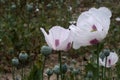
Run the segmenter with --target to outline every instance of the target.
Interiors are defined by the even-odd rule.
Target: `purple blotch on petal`
[[[59,46],[59,39],[56,39],[55,41],[55,45],[56,47]]]
[[[71,44],[70,41],[67,45],[67,50],[71,48]]]
[[[90,41],[90,44],[94,44],[93,45],[98,43],[100,42],[96,39],[94,39]]]
[[[63,51],[68,51],[71,47],[71,43],[70,41],[67,45],[65,50]]]
[[[97,31],[97,28],[94,24],[92,27],[92,31]]]
[[[111,64],[111,60],[109,58],[108,63],[110,66]]]

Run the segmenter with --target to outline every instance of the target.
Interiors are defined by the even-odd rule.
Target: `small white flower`
[[[35,12],[39,12],[39,10],[40,9],[36,8]]]
[[[106,68],[107,66],[107,68],[111,67],[116,64],[116,63],[118,60],[118,55],[114,52],[110,52],[110,54],[107,58]],[[100,65],[101,65],[105,67],[106,57],[103,59],[99,58],[99,61]]]
[[[117,21],[120,21],[120,17],[118,17],[114,19]]]
[[[71,35],[71,31],[69,29],[65,29],[59,26],[55,26],[53,27],[49,30],[49,34],[47,34],[43,28],[40,28],[43,33],[45,37],[45,39],[47,43],[49,46],[50,47],[54,50],[58,50],[57,51],[61,50],[68,51],[66,50],[70,49],[72,42]]]
[[[102,7],[98,9],[94,8],[92,8],[88,11],[83,12],[78,18],[76,26],[74,25],[70,25],[69,28],[70,28],[72,32],[73,44],[73,48],[76,49],[80,48],[80,46],[86,46],[94,44],[96,44],[105,38],[108,32],[110,23],[110,19],[111,15],[112,15],[110,10],[109,9],[105,7]]]

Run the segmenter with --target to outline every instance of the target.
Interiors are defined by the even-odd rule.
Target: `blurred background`
[[[103,41],[105,49],[106,48],[111,48],[109,49],[114,50],[119,54],[120,52],[120,0],[0,0],[0,72],[11,72],[11,59],[16,56],[18,56],[21,51],[23,51],[27,52],[30,57],[32,56],[33,60],[37,59],[35,58],[40,52],[40,50],[41,46],[46,44],[44,37],[40,30],[40,27],[42,27],[48,30],[52,27],[56,25],[62,26],[63,27],[68,28],[71,23],[71,21],[76,21],[78,17],[82,12],[87,10],[91,8],[91,7],[95,7],[98,8],[103,6],[107,7],[112,11],[112,15],[110,28],[109,32],[107,36]],[[70,54],[68,55],[74,58],[78,58],[78,55],[82,55],[84,57],[86,56],[82,54],[84,54],[89,55],[86,53],[92,53],[96,48],[96,46],[90,46],[82,48],[81,48],[75,52],[72,50],[69,51]],[[31,57],[30,60],[29,59],[28,64],[31,63]],[[120,78],[120,70],[117,74],[118,74]],[[120,64],[119,62],[118,66],[119,68],[119,64]],[[117,21],[116,19],[117,17]]]

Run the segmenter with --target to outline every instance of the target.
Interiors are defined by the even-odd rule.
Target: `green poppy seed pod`
[[[33,9],[33,4],[31,3],[32,4],[27,4],[27,11],[31,12]]]
[[[103,52],[106,57],[108,57],[110,53],[110,50],[108,49],[104,49]]]
[[[74,67],[70,65],[69,68],[70,71],[73,71]]]
[[[93,76],[93,72],[92,71],[88,71],[87,76],[88,78],[92,78]]]
[[[77,63],[75,59],[72,59],[71,63],[75,65]]]
[[[76,69],[74,68],[72,72],[75,76],[76,75],[80,74],[80,69]]]
[[[16,9],[16,5],[14,4],[12,4],[11,7],[12,10]]]
[[[22,61],[26,61],[28,57],[28,54],[27,53],[23,51],[23,53],[22,51],[19,55],[19,59]]]
[[[51,9],[52,8],[52,4],[50,2],[47,6],[48,9]]]
[[[53,69],[53,72],[58,75],[60,74],[60,66],[59,65],[55,65]]]
[[[67,69],[67,64],[63,64],[62,67],[62,73],[65,74],[66,73],[68,68]]]
[[[49,77],[53,74],[53,70],[48,68],[46,71],[46,73]]]
[[[41,49],[41,53],[45,56],[47,56],[52,53],[52,48],[51,48],[48,46],[42,46]]]
[[[99,56],[102,60],[106,57],[104,53],[102,52],[100,52]]]
[[[18,57],[17,59],[16,57],[12,59],[12,64],[13,66],[17,66],[19,63]]]

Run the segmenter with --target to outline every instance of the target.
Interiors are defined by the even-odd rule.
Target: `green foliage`
[[[41,80],[41,75],[42,77],[41,73],[42,75],[42,70],[35,65],[34,64],[33,68],[32,68],[28,78],[26,79],[29,80]]]
[[[35,64],[33,64],[30,72],[27,78],[27,80],[41,80],[42,74],[42,69],[43,71],[42,65],[43,67],[42,63],[43,65],[43,57],[44,56],[40,55],[37,57],[37,61],[36,59]]]
[[[96,80],[97,74],[98,74],[97,71],[97,64],[93,63],[88,63],[85,67],[86,72],[89,73],[87,72],[92,71],[93,72],[93,76],[92,79],[95,80]],[[86,76],[87,76],[87,75],[86,74]]]

